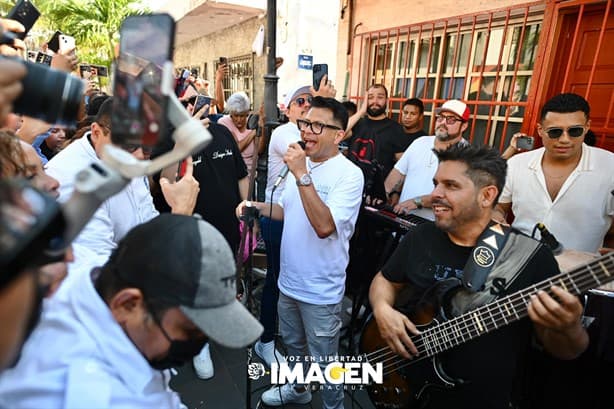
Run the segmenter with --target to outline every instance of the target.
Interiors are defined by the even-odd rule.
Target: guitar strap
[[[505,246],[510,230],[509,226],[504,226],[492,220],[479,237],[463,270],[462,282],[465,288],[471,292],[476,292],[481,290],[488,276],[498,257],[500,252]]]
[[[471,291],[464,286],[458,291],[454,295],[450,300],[448,306],[448,313],[452,316],[457,316],[474,309],[482,305],[492,302],[500,296],[507,293],[507,290],[513,283],[540,247],[540,242],[520,233],[508,229],[507,238],[504,246],[498,254],[490,269],[490,273],[481,287],[480,291]]]

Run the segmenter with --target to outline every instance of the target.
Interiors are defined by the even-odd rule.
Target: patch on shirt
[[[226,150],[222,152],[218,151],[213,152],[212,157],[213,160],[218,159],[222,159],[227,156],[233,156],[233,152],[229,149],[226,149]]]

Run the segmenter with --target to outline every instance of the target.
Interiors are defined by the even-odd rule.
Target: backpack
[[[363,197],[368,196],[381,199],[386,200],[384,181],[383,166],[379,164],[376,158],[376,143],[375,139],[368,137],[356,137],[352,142],[349,150],[348,159],[361,169],[365,180],[363,192]]]

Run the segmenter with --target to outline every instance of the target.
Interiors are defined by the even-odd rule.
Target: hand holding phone
[[[202,108],[206,105],[211,105],[211,97],[204,96],[199,94],[200,95],[197,95],[194,103],[193,114],[195,116],[197,115]],[[211,107],[207,107],[207,109],[202,113],[199,116],[201,119],[209,115],[209,108]]]
[[[326,64],[314,64],[312,69],[313,81],[313,87],[315,91],[318,91],[320,87],[320,84],[322,80],[325,75],[328,76],[328,65]]]
[[[15,5],[9,12],[5,18],[13,20],[20,22],[24,27],[25,31],[17,33],[17,37],[23,40],[26,36],[29,31],[33,26],[39,17],[40,13],[32,3],[28,0],[19,0]]]
[[[532,150],[534,146],[534,138],[530,136],[519,136],[516,141],[516,145],[517,149],[528,150]]]
[[[67,54],[75,49],[75,41],[74,37],[62,34],[59,37],[59,52],[63,54]]]

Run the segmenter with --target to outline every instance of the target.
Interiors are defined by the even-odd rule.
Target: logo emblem
[[[248,367],[248,374],[249,378],[253,380],[257,380],[266,374],[265,367],[262,363],[250,363]]]
[[[493,251],[488,248],[484,246],[479,246],[474,249],[473,254],[474,261],[481,267],[485,268],[490,267],[494,263],[495,257]]]

